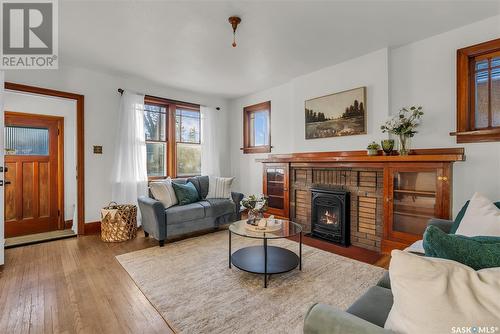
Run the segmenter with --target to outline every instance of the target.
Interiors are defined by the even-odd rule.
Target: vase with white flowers
[[[399,139],[399,154],[404,156],[410,154],[410,140],[417,132],[415,129],[419,126],[421,118],[424,114],[422,106],[412,106],[408,108],[403,108],[393,117],[384,124],[381,127],[382,132],[396,135]]]
[[[255,224],[263,217],[263,213],[268,209],[268,198],[263,195],[252,195],[243,198],[240,203],[242,209],[248,210],[248,218],[247,223],[251,224]]]

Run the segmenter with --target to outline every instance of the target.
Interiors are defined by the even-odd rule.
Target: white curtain
[[[216,109],[211,107],[201,106],[200,108],[202,121],[201,136],[202,134],[201,173],[202,175],[217,176],[221,176],[221,172],[220,149],[221,127],[219,113]]]
[[[112,176],[112,200],[120,204],[133,204],[137,205],[137,200],[139,196],[147,195],[146,145],[145,141],[144,124],[144,95],[138,94],[132,92],[124,91],[121,97],[118,118],[115,148],[115,155],[113,163]]]

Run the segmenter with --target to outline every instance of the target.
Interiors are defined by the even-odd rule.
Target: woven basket
[[[101,239],[106,242],[120,242],[129,240],[135,238],[137,233],[137,207],[134,205],[119,205],[112,201],[109,205],[101,210]]]

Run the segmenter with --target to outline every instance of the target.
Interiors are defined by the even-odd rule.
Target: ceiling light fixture
[[[237,46],[235,39],[235,36],[238,25],[241,23],[241,18],[237,16],[230,16],[228,20],[231,25],[233,29],[233,41],[232,46],[235,47]]]

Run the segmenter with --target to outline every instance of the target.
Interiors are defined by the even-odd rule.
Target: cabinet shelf
[[[429,219],[432,218],[432,215],[428,215],[415,213],[399,211],[394,211],[394,214],[397,215],[405,216],[410,217],[421,218],[425,218]]]
[[[413,195],[432,196],[436,196],[436,192],[434,191],[427,191],[409,190],[399,189],[395,189],[394,192],[395,193],[409,194]]]

